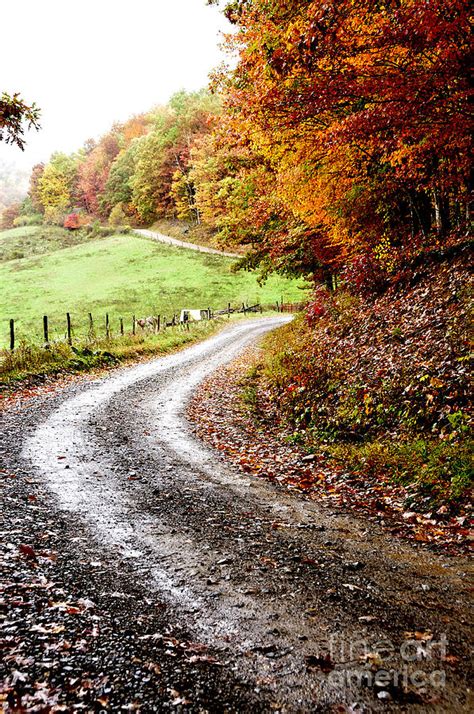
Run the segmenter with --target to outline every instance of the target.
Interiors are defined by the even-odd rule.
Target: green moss
[[[407,505],[427,508],[436,507],[447,503],[452,505],[466,500],[473,485],[473,455],[472,440],[448,440],[442,441],[416,438],[398,442],[381,439],[360,444],[330,445],[326,447],[326,452],[335,462],[354,473],[362,475],[369,480],[377,480],[381,474],[388,475],[390,481],[411,487]]]

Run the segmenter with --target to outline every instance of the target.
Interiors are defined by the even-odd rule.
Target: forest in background
[[[339,2],[263,0],[239,0],[222,8],[237,29],[227,39],[228,50],[238,59],[235,67],[216,70],[210,92],[177,93],[167,105],[114,126],[98,141],[89,141],[73,155],[55,154],[47,164],[33,168],[28,200],[3,212],[3,227],[41,220],[74,228],[93,219],[148,225],[159,218],[172,217],[206,225],[224,245],[241,244],[249,248],[245,266],[303,274],[328,281],[350,269],[356,282],[384,282],[403,262],[424,251],[454,243],[466,234],[472,188],[469,95],[472,19],[467,1],[411,0],[364,3],[352,0]]]

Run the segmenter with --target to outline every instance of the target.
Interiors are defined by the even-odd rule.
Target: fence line
[[[280,305],[279,312],[288,313],[294,313],[302,311],[305,307],[307,303],[300,302],[298,303],[281,303]]]
[[[209,307],[199,312],[205,314],[205,319],[210,320],[216,317],[228,316],[235,314],[261,313],[265,310],[271,309],[281,313],[295,313],[304,309],[306,303],[285,303],[276,301],[275,304],[263,306],[259,304],[249,305],[244,303],[239,307],[232,307],[230,302],[225,309],[213,310]],[[135,336],[137,332],[137,325],[143,335],[151,328],[155,334],[173,327],[180,326],[188,330],[190,322],[195,322],[186,314],[190,311],[182,311],[168,319],[165,315],[150,316],[139,320],[133,314],[131,324],[131,334]],[[44,343],[44,347],[49,348],[51,334],[49,317],[45,314],[42,318],[42,328]],[[66,324],[65,339],[69,345],[73,345],[74,332],[71,314],[66,312]],[[89,311],[88,316],[88,331],[87,336],[90,341],[98,338],[94,328],[94,317]],[[10,351],[14,351],[17,339],[14,319],[9,319],[10,331]],[[112,331],[109,313],[106,313],[104,331],[106,340],[112,339]],[[124,317],[118,317],[120,335],[124,336],[125,332]],[[181,313],[184,313],[184,319],[181,321]]]

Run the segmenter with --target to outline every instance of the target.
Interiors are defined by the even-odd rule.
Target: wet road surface
[[[233,326],[205,342],[177,354],[118,371],[85,387],[74,388],[23,413],[4,414],[4,457],[10,469],[16,464],[42,482],[50,496],[50,507],[63,515],[64,529],[72,535],[87,533],[98,554],[106,553],[117,565],[112,587],[121,591],[121,576],[143,592],[143,598],[156,596],[165,604],[168,623],[180,625],[191,639],[206,645],[220,664],[218,678],[211,667],[204,677],[227,680],[206,705],[188,705],[189,710],[280,711],[284,712],[405,710],[410,711],[469,711],[472,704],[468,683],[469,633],[469,595],[467,561],[438,556],[389,538],[381,528],[308,501],[261,480],[239,473],[194,438],[185,417],[186,405],[196,386],[264,333],[278,326],[286,318],[267,318]],[[157,701],[143,706],[143,711],[160,711],[165,707]],[[79,537],[77,560],[81,558]]]

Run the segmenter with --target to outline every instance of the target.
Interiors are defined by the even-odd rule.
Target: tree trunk
[[[439,238],[446,236],[448,234],[450,227],[449,199],[446,197],[441,195],[441,193],[437,188],[433,190],[433,197],[435,221],[436,230]]]

